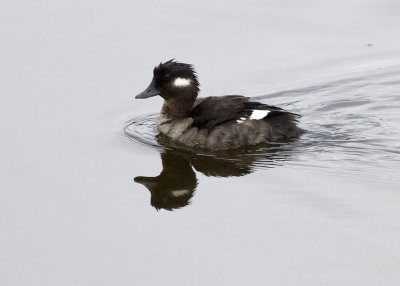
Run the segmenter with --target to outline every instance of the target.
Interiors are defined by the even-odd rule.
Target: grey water
[[[393,0],[200,1],[104,1],[98,0],[66,1],[62,0],[12,1],[4,0],[0,7],[0,285],[230,285],[400,285],[400,170],[400,78],[399,3]],[[307,131],[297,140],[221,153],[187,150],[168,145],[156,130],[155,121],[162,104],[162,99],[134,100],[134,96],[145,88],[151,79],[153,65],[172,58],[195,65],[201,84],[201,96],[240,94],[302,115],[298,124]]]
[[[198,249],[204,249],[206,262],[194,262],[199,268],[213,260],[223,277],[247,278],[241,281],[270,281],[270,274],[279,276],[279,285],[291,285],[293,278],[312,272],[313,280],[323,284],[332,272],[347,279],[373,285],[379,281],[385,281],[394,286],[397,280],[396,268],[400,265],[399,246],[400,217],[398,213],[400,173],[400,64],[381,65],[347,73],[310,85],[300,82],[295,83],[303,87],[259,95],[255,98],[266,103],[279,103],[288,110],[301,114],[300,124],[306,131],[299,139],[283,144],[270,144],[257,148],[224,153],[209,153],[190,151],[163,146],[155,125],[157,111],[144,113],[128,120],[121,131],[128,138],[133,153],[144,148],[153,156],[160,156],[160,160],[149,170],[134,171],[135,190],[144,193],[143,202],[155,210],[180,212],[194,210],[201,218],[196,217],[196,222],[186,222],[183,235],[195,241],[195,249],[188,250],[189,255],[199,257]],[[240,273],[233,273],[230,268],[241,269],[242,273],[252,273],[252,278]],[[368,281],[368,271],[380,276]],[[201,281],[215,281],[204,276]],[[328,285],[334,285],[338,279],[333,279]],[[288,273],[289,278],[283,278],[284,273]]]

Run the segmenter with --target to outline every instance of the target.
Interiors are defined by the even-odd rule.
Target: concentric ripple
[[[157,114],[147,113],[149,114],[142,114],[130,120],[127,125],[123,128],[123,132],[128,138],[137,143],[146,146],[158,149],[162,147],[157,141],[156,138],[158,131],[156,126],[156,122]]]

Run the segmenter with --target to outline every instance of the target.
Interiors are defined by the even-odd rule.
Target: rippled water
[[[385,190],[396,190],[400,184],[400,97],[400,65],[388,65],[361,72],[353,72],[342,76],[342,78],[296,89],[282,91],[258,96],[256,99],[269,104],[277,104],[293,112],[301,114],[301,127],[308,131],[298,139],[284,144],[270,144],[260,147],[222,153],[202,153],[198,151],[186,151],[169,146],[167,141],[158,135],[156,124],[157,113],[146,113],[131,119],[122,132],[135,143],[153,148],[162,154],[164,174],[156,178],[158,195],[162,192],[165,183],[165,193],[181,188],[184,179],[181,175],[183,165],[189,170],[191,165],[198,171],[209,176],[224,177],[245,175],[255,171],[262,172],[272,167],[287,165],[294,167],[323,170],[325,174],[347,176],[360,182],[360,187],[372,181]],[[171,185],[171,181],[175,181],[175,185]],[[171,209],[167,204],[166,208]]]

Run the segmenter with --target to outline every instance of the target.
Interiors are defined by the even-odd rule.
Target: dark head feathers
[[[163,71],[176,72],[188,72],[186,73],[196,74],[193,65],[184,63],[181,63],[174,60],[176,59],[172,59],[163,63],[161,62],[159,65],[155,67],[153,72],[155,73],[155,74]]]
[[[163,63],[162,62],[157,66],[154,68],[153,73],[155,78],[168,80],[168,79],[180,77],[182,78],[186,78],[190,79],[195,82],[198,88],[199,84],[197,74],[193,66],[194,65],[179,62],[174,59],[169,60]]]

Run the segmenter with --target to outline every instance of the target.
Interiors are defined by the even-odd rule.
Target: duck
[[[297,126],[299,115],[285,110],[281,108],[256,101],[241,95],[227,95],[221,96],[199,97],[200,86],[197,74],[193,65],[180,62],[173,59],[160,64],[153,69],[153,77],[148,87],[142,92],[135,96],[136,99],[144,99],[156,96],[160,96],[164,101],[156,123],[158,131],[169,139],[181,146],[214,151],[235,149],[253,146],[265,143],[286,141],[299,136],[304,130]]]

